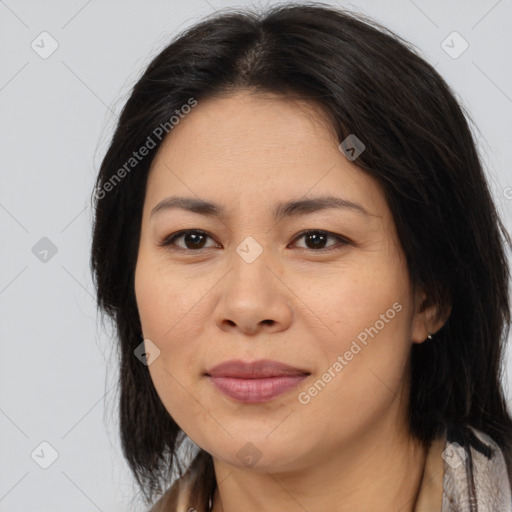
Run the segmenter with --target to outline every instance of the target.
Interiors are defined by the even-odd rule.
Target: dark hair
[[[508,284],[510,277],[502,234],[510,246],[510,238],[497,214],[466,117],[471,119],[441,76],[406,41],[369,18],[316,2],[273,6],[264,12],[225,10],[187,29],[154,58],[136,84],[120,115],[113,138],[100,167],[93,200],[95,209],[91,262],[99,307],[115,322],[120,349],[120,424],[123,452],[148,502],[170,482],[172,471],[182,472],[176,452],[185,435],[169,415],[156,392],[146,366],[134,356],[134,350],[141,342],[141,326],[135,299],[134,279],[148,171],[162,140],[121,179],[119,170],[161,125],[172,136],[169,119],[192,98],[198,102],[240,91],[272,93],[313,102],[329,119],[341,140],[354,133],[366,147],[354,163],[380,184],[392,213],[413,285],[423,286],[440,311],[452,310],[442,328],[428,342],[411,346],[410,433],[427,445],[444,427],[466,429],[471,425],[490,435],[504,452],[509,471],[512,467],[512,420],[507,411],[501,382],[504,347],[510,327]],[[208,493],[215,486],[211,456],[200,448],[194,463],[203,468]]]

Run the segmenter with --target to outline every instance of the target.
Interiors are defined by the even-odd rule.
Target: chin
[[[217,446],[212,450],[206,450],[215,458],[223,463],[241,470],[246,470],[259,473],[267,472],[271,473],[280,472],[287,472],[297,470],[301,465],[301,460],[307,460],[308,456],[303,453],[297,453],[296,446],[304,446],[299,442],[286,445],[282,442],[273,443],[262,436],[261,440],[256,440],[250,441],[246,437],[233,439],[224,447]]]

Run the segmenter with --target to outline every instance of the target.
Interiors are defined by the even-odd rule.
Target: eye
[[[208,234],[203,231],[199,230],[183,230],[169,236],[157,245],[166,247],[170,246],[174,246],[178,249],[185,250],[196,250],[204,248],[204,242],[206,238],[210,238]],[[184,243],[185,243],[185,247],[177,246],[176,247],[175,241],[182,238]]]
[[[207,238],[211,238],[207,233],[201,230],[193,229],[195,230],[184,230],[174,233],[166,238],[157,245],[185,251],[197,251],[204,248],[219,247],[217,246],[205,246],[205,242]],[[304,237],[307,246],[302,248],[316,252],[326,251],[335,249],[337,245],[348,245],[350,241],[344,237],[322,230],[309,230],[301,232],[295,239],[294,242]],[[325,249],[325,244],[329,238],[337,241],[339,244],[332,244]],[[175,243],[178,239],[183,239],[184,247]]]
[[[350,243],[347,239],[338,235],[322,230],[308,230],[301,233],[295,240],[298,240],[302,238],[306,241],[306,245],[310,245],[305,247],[307,249],[318,252],[323,250],[324,251],[331,250],[335,249],[337,244],[333,244],[327,248],[324,248],[326,242],[329,238],[337,240],[342,245],[346,245]]]

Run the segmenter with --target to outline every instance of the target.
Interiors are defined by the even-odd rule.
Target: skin
[[[151,340],[161,352],[148,367],[157,392],[170,415],[195,443],[212,455],[218,484],[214,501],[214,512],[255,511],[412,511],[419,489],[426,452],[408,433],[407,414],[409,360],[412,343],[421,343],[443,325],[433,305],[426,306],[424,291],[412,288],[391,214],[379,185],[339,150],[336,134],[312,103],[287,100],[276,95],[242,92],[201,102],[171,131],[152,163],[146,191],[135,280],[135,291],[144,337]],[[241,404],[217,391],[203,373],[216,364],[234,358],[249,360],[268,358],[306,369],[312,374],[296,388],[262,404]],[[321,196],[333,195],[361,204],[370,215],[347,209],[326,209],[273,221],[271,210],[276,202]],[[297,395],[310,389],[347,350],[362,331],[374,325],[396,302],[402,307],[346,365],[306,404],[300,402]],[[151,216],[151,211],[161,200],[172,195],[202,198],[226,207],[226,217],[218,218],[178,209],[163,210]],[[181,229],[201,229],[208,234],[199,249],[185,236],[174,241],[174,248],[157,245]],[[235,249],[248,237],[253,237],[264,251],[250,264]],[[330,236],[319,249],[302,230],[320,229],[349,240],[346,244]],[[249,441],[260,458],[251,467],[236,455]]]

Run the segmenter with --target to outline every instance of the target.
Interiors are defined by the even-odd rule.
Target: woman
[[[96,182],[92,262],[99,307],[115,321],[120,347],[120,425],[124,453],[144,494],[153,511],[325,511],[511,511],[512,427],[500,379],[502,357],[510,323],[507,265],[502,235],[511,242],[496,212],[467,121],[447,84],[406,42],[373,21],[320,4],[276,5],[264,13],[222,12],[185,31],[150,63],[125,105]],[[193,448],[189,464],[179,449]]]

